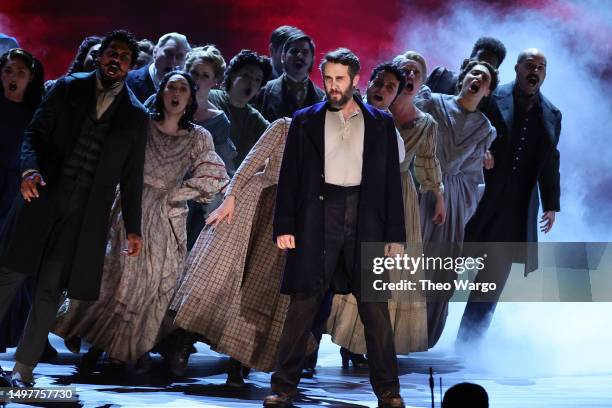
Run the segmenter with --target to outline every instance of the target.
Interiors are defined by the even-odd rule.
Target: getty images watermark
[[[418,272],[438,271],[444,273],[454,273],[459,276],[468,271],[478,272],[485,268],[487,254],[477,257],[426,256],[424,253],[417,257],[406,254],[397,254],[393,256],[381,256],[372,258],[372,272],[376,275],[381,275],[386,272],[407,273],[413,277]],[[401,279],[389,281],[382,279],[373,279],[372,288],[377,291],[445,291],[460,290],[479,291],[483,293],[496,290],[498,285],[494,282],[471,282],[466,279],[454,279],[450,282],[441,282],[426,278],[420,279]]]
[[[360,294],[365,301],[380,302],[390,300],[421,302],[425,297],[428,302],[445,301],[465,301],[469,298],[478,301],[524,302],[612,302],[612,246],[607,242],[529,242],[525,243],[507,242],[482,242],[406,244],[401,252],[385,254],[385,243],[368,242],[361,245],[360,268],[361,283]]]

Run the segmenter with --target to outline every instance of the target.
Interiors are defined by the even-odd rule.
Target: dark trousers
[[[311,332],[319,344],[326,329],[326,324],[330,314],[333,300],[333,292],[328,290],[314,319]],[[315,368],[318,360],[318,348],[307,357],[304,364],[304,368]]]
[[[317,293],[308,293],[292,294],[279,346],[276,370],[271,379],[273,391],[295,395],[301,371],[305,358],[307,340],[316,316],[327,293],[330,282],[352,277],[357,245],[356,234],[357,211],[359,199],[358,189],[328,186],[325,197],[325,273],[328,281]],[[371,385],[378,397],[387,392],[399,394],[398,369],[393,336],[387,303],[364,303],[356,293],[359,314],[364,325]]]
[[[57,198],[54,202],[53,217],[53,226],[51,230],[40,267],[38,271],[32,271],[37,281],[33,302],[22,337],[16,352],[15,359],[21,364],[32,367],[36,366],[44,350],[48,334],[55,324],[57,312],[62,291],[66,283],[70,270],[71,262],[81,229],[81,225],[88,196],[88,189],[83,187],[71,186],[63,189],[57,193]],[[17,291],[30,275],[14,271],[4,267],[0,271],[0,319],[4,316],[10,306]]]
[[[478,272],[473,283],[496,283],[496,290],[484,293],[479,291],[473,291],[471,292],[462,317],[456,342],[468,344],[481,340],[486,333],[491,323],[496,306],[500,296],[507,281],[513,261],[514,255],[510,250],[501,243],[497,243],[491,245],[487,251],[487,260],[485,264],[485,268]]]

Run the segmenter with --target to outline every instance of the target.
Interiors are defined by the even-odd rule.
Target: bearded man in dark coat
[[[67,289],[69,298],[84,300],[96,300],[99,293],[110,211],[118,183],[121,191],[123,217],[127,234],[127,256],[138,256],[142,246],[140,231],[144,157],[148,115],[124,81],[138,54],[137,42],[130,32],[117,30],[108,34],[101,43],[97,71],[69,75],[59,80],[40,105],[26,131],[22,148],[22,170],[21,195],[16,198],[0,236],[0,318],[4,315],[19,287],[29,275],[36,276],[37,285],[32,306],[21,341],[15,355],[16,362],[10,381],[13,387],[32,386],[33,371],[43,351],[48,334],[54,323],[62,290]]]

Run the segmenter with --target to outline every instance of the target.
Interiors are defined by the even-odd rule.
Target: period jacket
[[[439,66],[434,69],[430,74],[427,79],[425,84],[431,89],[431,92],[438,93],[453,95],[457,94],[457,88],[458,74],[446,68]]]
[[[150,64],[129,72],[127,77],[126,82],[139,101],[144,104],[147,99],[152,95],[156,93],[156,88],[150,75],[149,70]]]
[[[515,85],[514,81],[498,87],[490,99],[489,103],[483,107],[483,111],[497,130],[498,137],[493,143],[490,148],[495,160],[495,167],[490,170],[485,170],[485,189],[484,194],[474,215],[470,220],[466,228],[466,240],[480,243],[479,237],[487,226],[488,222],[504,199],[503,189],[511,176],[509,172],[509,166],[504,165],[506,161],[512,159],[512,145],[511,140],[513,132],[514,116],[514,103],[513,90]],[[537,217],[541,198],[543,211],[560,211],[560,154],[557,148],[561,130],[561,112],[546,98],[540,92],[540,102],[542,113],[543,147],[539,149],[539,159],[537,165],[537,181],[534,185],[529,199],[526,223],[526,242],[537,242]],[[525,275],[538,268],[537,250],[535,246],[528,246],[525,256],[515,261],[525,263]]]
[[[283,158],[279,179],[274,224],[273,239],[286,234],[294,235],[296,248],[288,250],[281,290],[283,294],[312,293],[327,289],[324,266],[325,248],[324,210],[325,160],[324,134],[327,103],[322,102],[296,112],[290,127]],[[358,97],[354,97],[362,112],[364,119],[364,139],[362,177],[359,195],[359,207],[357,217],[357,242],[405,242],[405,232],[400,174],[399,170],[397,137],[394,123],[390,115],[362,102]],[[334,290],[338,293],[360,292],[360,245],[357,245],[356,260],[351,282],[334,282]]]
[[[62,170],[72,151],[86,117],[96,104],[95,94],[96,73],[73,74],[60,79],[43,101],[25,132],[21,170],[38,169],[48,185],[38,188],[40,196],[28,203],[19,194],[13,205],[0,241],[0,265],[24,274],[36,274],[41,263],[46,243],[49,239],[53,222],[51,215],[52,203],[56,197]],[[98,294],[106,245],[110,209],[114,199],[117,184],[119,183],[122,197],[122,209],[126,232],[140,235],[143,171],[148,115],[129,88],[125,85],[116,97],[118,105],[105,138],[90,191],[88,203],[83,218],[78,244],[72,259],[68,284],[68,297],[85,300],[95,300]]]
[[[264,118],[270,122],[283,117],[292,117],[297,109],[286,101],[286,96],[285,73],[279,77],[270,81],[263,87],[252,104],[264,117]],[[323,100],[325,96],[324,91],[319,88],[308,78],[306,98],[303,106],[308,107]]]

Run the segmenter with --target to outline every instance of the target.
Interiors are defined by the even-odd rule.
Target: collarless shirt
[[[364,137],[365,128],[363,115],[360,109],[356,109],[346,120],[341,111],[326,111],[324,134],[325,157],[324,170],[326,183],[347,187],[360,185],[361,181],[363,159]]]
[[[113,102],[116,97],[121,91],[124,85],[124,81],[121,81],[114,84],[108,89],[103,86],[100,79],[99,74],[96,74],[96,119],[100,119],[104,113]]]

